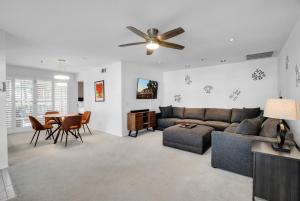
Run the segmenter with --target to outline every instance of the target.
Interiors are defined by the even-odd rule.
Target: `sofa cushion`
[[[179,119],[181,120],[177,120],[176,123],[177,124],[187,123],[192,124],[196,124],[201,125],[205,124],[205,121],[194,119]]]
[[[204,120],[205,116],[205,108],[185,108],[184,114],[184,118],[187,119],[197,119]]]
[[[173,107],[173,117],[176,118],[183,118],[184,117],[184,113],[185,109],[184,107]]]
[[[245,119],[249,119],[254,118],[258,116],[259,116],[260,112],[260,108],[246,108],[240,109],[234,108],[232,109],[231,122],[235,122],[239,123]]]
[[[205,116],[205,120],[208,121],[215,121],[230,122],[231,118],[231,109],[222,109],[212,108],[208,108],[207,110],[206,108]]]
[[[219,121],[205,121],[203,125],[209,126],[215,128],[215,130],[220,131],[224,131],[230,124],[230,123]]]
[[[244,119],[239,125],[236,129],[236,133],[242,134],[245,135],[258,135],[262,124],[263,120],[261,117],[257,117],[257,118],[248,119]]]
[[[231,133],[235,133],[237,126],[238,128],[239,123],[232,123],[223,131],[226,132]]]
[[[159,108],[161,112],[161,117],[164,118],[172,118],[173,116],[173,110],[171,105],[169,106],[163,107],[159,107]]]
[[[175,118],[161,118],[157,119],[157,121],[158,127],[163,129],[171,126],[175,125],[175,122],[181,119]]]
[[[276,138],[277,136],[277,125],[278,125],[280,121],[279,119],[267,118],[262,125],[261,130],[259,134],[259,135],[263,137]],[[286,137],[286,139],[292,140],[293,139],[293,135],[292,132],[288,131]]]

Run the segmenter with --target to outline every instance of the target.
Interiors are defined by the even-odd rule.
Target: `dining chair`
[[[68,135],[71,134],[77,139],[79,137],[82,143],[83,143],[82,137],[81,136],[79,130],[81,127],[82,116],[78,115],[73,115],[75,116],[68,116],[64,119],[57,137],[58,138],[61,131],[62,131],[61,140],[62,141],[64,133],[66,136],[65,146],[67,146],[68,140]]]
[[[45,124],[57,124],[57,122],[55,118],[51,117],[45,117]],[[48,111],[44,114],[46,115],[55,114],[59,114],[59,112],[57,111]],[[60,118],[57,119],[61,122],[63,120]]]
[[[81,123],[84,131],[85,133],[85,126],[86,126],[90,134],[92,134],[88,126],[88,124],[90,120],[91,115],[91,111],[85,111],[82,116],[82,119]]]
[[[35,131],[35,132],[30,142],[30,144],[31,144],[35,137],[36,136],[35,144],[34,146],[38,145],[37,144],[38,139],[39,137],[40,131],[46,130],[46,134],[51,135],[52,131],[50,130],[54,127],[50,124],[46,124],[44,125],[39,122],[35,117],[31,116],[29,116],[29,119],[31,123],[32,127]],[[54,139],[53,135],[52,138]],[[37,133],[37,137],[36,135]]]

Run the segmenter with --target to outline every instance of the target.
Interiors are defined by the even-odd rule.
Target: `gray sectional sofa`
[[[218,168],[226,170],[247,176],[252,177],[253,165],[253,155],[251,151],[251,145],[253,141],[257,141],[276,142],[276,133],[277,135],[276,127],[279,120],[267,118],[269,119],[264,118],[260,115],[262,111],[258,108],[227,109],[207,108],[186,108],[172,107],[172,113],[169,105],[168,112],[163,111],[166,108],[161,108],[162,113],[158,114],[157,123],[158,129],[163,130],[171,126],[182,123],[195,123],[195,124],[208,126],[213,128],[211,135],[211,142],[212,150],[211,163],[212,167]],[[247,122],[251,124],[253,119],[261,118],[261,123],[258,130],[254,133],[243,125]],[[288,133],[286,142],[294,145],[292,133]]]

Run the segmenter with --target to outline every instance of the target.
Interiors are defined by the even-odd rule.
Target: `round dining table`
[[[56,129],[50,133],[51,134],[47,136],[46,140],[50,139],[50,137],[54,137],[54,144],[56,144],[60,134],[60,129],[62,125],[64,118],[71,116],[76,116],[79,114],[75,114],[76,113],[72,114],[51,114],[43,115],[44,118],[48,118],[55,121],[56,124],[58,125]],[[78,138],[77,135],[76,136],[73,132],[69,132],[76,138]],[[56,132],[57,134],[55,138],[54,135]]]

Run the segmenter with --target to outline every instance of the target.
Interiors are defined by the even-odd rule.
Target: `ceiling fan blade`
[[[178,44],[166,42],[164,41],[159,41],[159,45],[164,47],[176,49],[181,50],[185,48],[184,46]]]
[[[183,28],[179,27],[179,28],[174,29],[159,35],[158,38],[158,39],[163,40],[165,40],[176,36],[185,32]]]
[[[146,44],[146,42],[134,42],[136,43],[131,43],[119,45],[119,47],[133,46],[134,45]]]
[[[134,27],[130,26],[125,27],[128,29],[139,36],[147,40],[149,40],[150,39],[148,35],[143,32],[139,30]]]
[[[154,52],[154,50],[147,49],[147,53],[145,54],[150,55]]]

